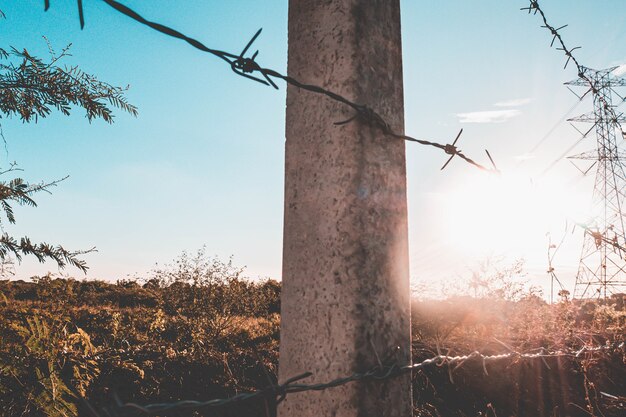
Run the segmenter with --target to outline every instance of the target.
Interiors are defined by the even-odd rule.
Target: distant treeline
[[[246,315],[271,314],[280,312],[280,282],[270,279],[257,282],[244,279],[232,279],[227,282],[195,285],[185,282],[176,282],[166,283],[153,279],[143,282],[129,279],[110,282],[99,280],[78,280],[71,278],[54,278],[50,276],[34,277],[31,281],[17,280],[0,280],[0,301],[8,301],[29,302],[33,305],[48,304],[52,302],[65,306],[79,307],[96,306],[101,307],[106,306],[120,308],[162,308],[168,311],[184,311],[186,305],[200,302],[201,296],[205,304],[209,299],[214,303],[220,300],[225,301],[228,296],[240,297],[234,305],[228,307],[229,313]],[[226,294],[226,290],[233,292]]]

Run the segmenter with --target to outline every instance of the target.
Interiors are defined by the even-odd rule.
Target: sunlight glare
[[[445,234],[448,243],[467,255],[480,256],[490,253],[523,253],[530,248],[539,246],[543,247],[546,241],[546,234],[552,230],[562,232],[567,220],[570,227],[574,225],[574,221],[581,221],[589,203],[589,196],[578,187],[569,187],[565,184],[552,181],[533,182],[530,178],[515,174],[483,175],[479,174],[466,176],[455,183],[444,196],[443,212],[446,227]]]

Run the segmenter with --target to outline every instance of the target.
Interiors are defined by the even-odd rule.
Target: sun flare
[[[500,175],[476,175],[459,181],[445,193],[443,204],[443,214],[445,218],[445,236],[449,243],[468,255],[480,255],[487,253],[521,252],[533,245],[544,245],[546,233],[552,230],[562,230],[564,224],[569,221],[571,225],[583,218],[589,202],[588,195],[577,188],[575,192],[572,187],[553,181],[534,182],[530,178],[520,175],[504,173]]]

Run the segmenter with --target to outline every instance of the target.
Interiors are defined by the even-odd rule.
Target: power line
[[[533,147],[527,154],[532,154],[536,152],[554,132],[565,119],[575,110],[582,100],[578,100],[563,116],[558,119],[558,120],[547,132]],[[519,162],[522,163],[523,161]]]

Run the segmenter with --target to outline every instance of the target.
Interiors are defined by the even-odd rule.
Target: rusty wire
[[[279,79],[300,89],[323,95],[335,101],[348,106],[355,111],[355,115],[347,120],[334,124],[341,125],[354,121],[358,119],[380,129],[384,135],[394,138],[437,148],[450,156],[441,169],[443,170],[450,162],[456,156],[479,169],[490,172],[498,172],[491,156],[487,153],[492,164],[493,168],[487,168],[466,155],[455,145],[464,129],[461,130],[452,144],[443,144],[432,141],[417,138],[394,131],[381,115],[367,105],[356,103],[337,93],[319,86],[305,83],[272,69],[262,67],[256,60],[259,50],[250,56],[245,55],[262,31],[259,29],[239,54],[235,54],[210,48],[201,42],[165,25],[147,20],[138,13],[127,6],[115,0],[102,0],[108,5],[117,11],[138,22],[168,36],[182,40],[198,50],[208,53],[225,61],[236,74],[268,86],[278,89],[274,79]],[[85,27],[82,0],[77,0],[81,28]],[[49,0],[44,0],[45,10],[49,8],[50,4]]]
[[[279,404],[290,394],[311,391],[321,391],[359,381],[385,380],[423,369],[430,365],[441,366],[446,365],[455,370],[469,361],[474,360],[482,361],[483,372],[487,375],[487,364],[503,360],[527,360],[540,359],[547,365],[544,359],[554,357],[569,357],[575,359],[586,353],[593,354],[594,352],[626,348],[624,342],[611,344],[596,346],[585,346],[578,350],[566,351],[555,351],[551,352],[544,348],[535,349],[536,353],[521,353],[514,351],[502,354],[486,355],[476,351],[470,354],[456,356],[438,355],[418,363],[406,365],[391,364],[387,365],[378,365],[364,372],[358,372],[326,382],[313,384],[305,384],[300,381],[313,375],[309,372],[303,373],[266,389],[243,393],[227,398],[221,398],[204,401],[187,400],[168,403],[158,403],[143,405],[132,403],[124,403],[119,401],[111,407],[104,409],[100,415],[91,407],[87,407],[92,417],[134,417],[163,415],[170,412],[205,410],[211,409],[221,411],[226,407],[256,399],[261,399]]]

